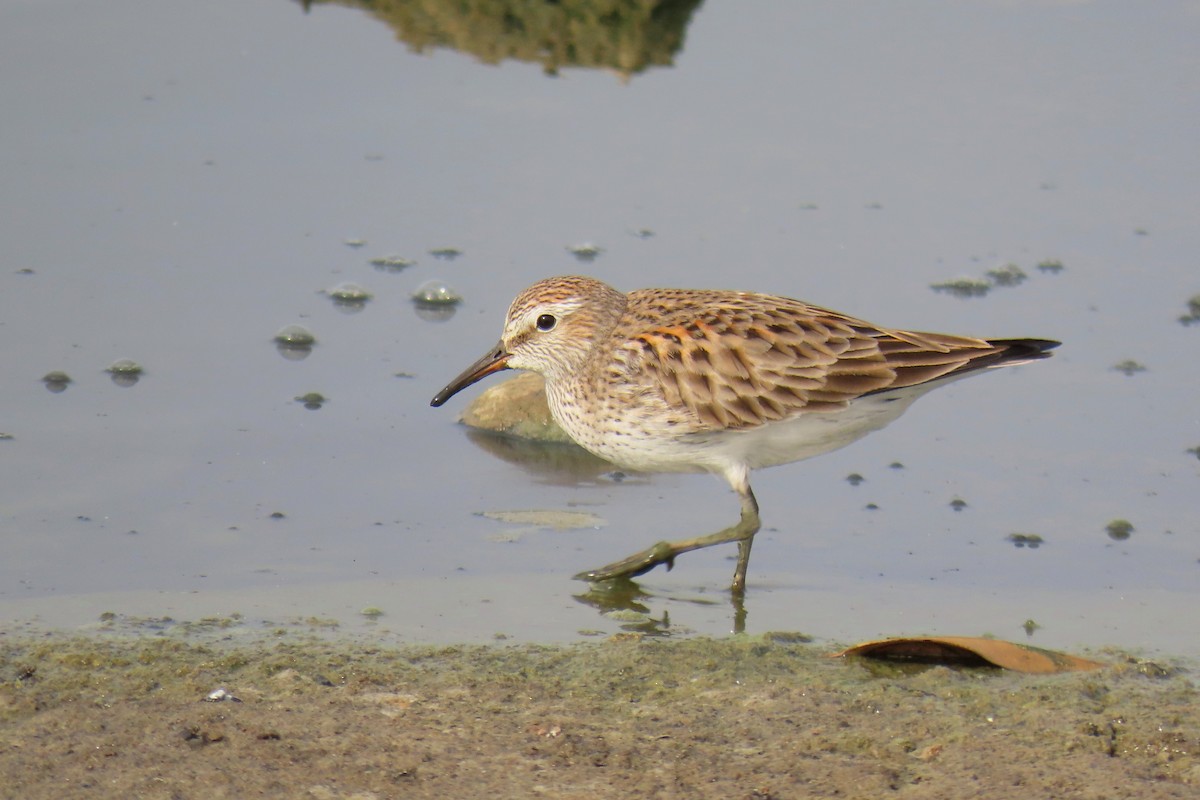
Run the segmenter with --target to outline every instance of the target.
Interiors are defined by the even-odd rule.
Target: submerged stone
[[[535,373],[523,373],[513,378],[489,387],[470,403],[462,416],[462,422],[471,427],[539,441],[566,443],[573,441],[553,418],[546,401],[543,378]]]

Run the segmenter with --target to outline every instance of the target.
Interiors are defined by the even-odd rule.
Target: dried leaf
[[[862,643],[830,656],[841,657],[852,655],[891,660],[978,665],[991,665],[1019,672],[1041,674],[1099,669],[1106,665],[1071,655],[1001,640],[976,637],[932,637],[901,637]]]

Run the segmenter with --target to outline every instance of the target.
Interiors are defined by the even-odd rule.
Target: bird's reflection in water
[[[573,596],[578,602],[595,608],[606,618],[617,622],[623,631],[634,632],[649,636],[663,637],[686,632],[671,629],[669,612],[664,609],[660,620],[651,616],[651,602],[657,599],[707,606],[715,605],[720,601],[710,598],[671,596],[661,597],[641,587],[637,582],[627,578],[619,578],[590,584],[588,591]],[[732,629],[734,633],[744,633],[746,617],[744,597],[733,593],[730,598],[733,609]]]
[[[589,453],[577,445],[566,443],[544,442],[467,427],[467,436],[473,444],[496,458],[519,467],[541,483],[559,486],[593,485],[604,481],[621,482],[630,479],[613,464]]]
[[[472,443],[494,457],[517,466],[541,483],[559,486],[583,486],[609,482],[645,484],[648,479],[638,475],[628,475],[611,463],[595,456],[575,444],[538,441],[467,426],[467,436]],[[653,636],[666,636],[672,633],[668,614],[664,609],[661,619],[651,618],[651,608],[645,601],[655,600],[656,595],[645,590],[634,580],[626,577],[590,583],[588,592],[574,596],[577,601],[595,608],[610,620],[616,618],[622,630]],[[747,614],[743,597],[733,594],[730,599],[732,610],[732,632],[744,633]],[[702,605],[714,605],[717,600],[692,597],[670,597],[665,599]],[[618,619],[626,614],[628,619]]]
[[[651,599],[652,595],[646,592],[634,581],[627,579],[617,579],[589,585],[587,593],[573,595],[577,601],[596,609],[606,618],[617,621],[622,630],[650,636],[663,637],[671,635],[669,614],[665,609],[660,620],[651,616],[651,607],[641,601]]]

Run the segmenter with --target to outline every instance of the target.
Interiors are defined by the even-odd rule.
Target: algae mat
[[[571,646],[383,647],[292,634],[233,641],[91,635],[0,637],[0,797],[222,798],[261,797],[338,798],[607,797],[686,798],[910,797],[933,798],[1194,798],[1200,791],[1200,711],[1196,686],[1186,672],[1109,653],[1101,657],[1116,665],[1097,672],[1025,677],[992,669],[915,668],[824,657],[827,650],[785,635],[666,641],[630,637]]]

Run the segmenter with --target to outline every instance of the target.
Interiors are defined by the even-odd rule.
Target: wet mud
[[[1027,677],[997,670],[904,665],[828,657],[829,648],[783,633],[754,638],[659,640],[630,635],[572,646],[387,647],[288,631],[223,638],[219,630],[211,638],[90,635],[0,635],[0,796],[7,798],[214,798],[269,797],[331,798],[612,797],[696,798],[899,797],[944,798],[1193,798],[1200,793],[1200,713],[1194,677],[1175,665],[1139,661],[1117,652],[1087,654],[1111,665],[1099,672]]]

